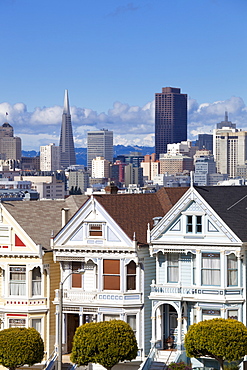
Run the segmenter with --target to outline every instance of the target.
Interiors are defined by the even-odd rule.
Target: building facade
[[[150,298],[152,302],[152,342],[157,344],[160,349],[166,349],[170,340],[172,341],[172,348],[181,354],[185,354],[184,347],[184,337],[190,325],[200,321],[219,317],[224,318],[231,318],[241,321],[246,325],[246,293],[245,289],[246,271],[246,250],[245,246],[247,237],[244,218],[241,216],[246,213],[247,204],[245,187],[195,187],[191,186],[172,209],[165,215],[149,233],[150,253],[156,260],[156,277],[151,286]],[[213,363],[206,359],[191,359],[193,367],[209,366],[214,367]]]
[[[21,159],[21,138],[17,137],[14,137],[14,132],[13,128],[10,124],[6,122],[0,128],[0,159],[5,160],[11,160],[20,161]]]
[[[247,158],[247,131],[239,131],[236,129],[226,127],[221,129],[214,129],[213,134],[213,152],[216,162],[217,172],[223,174],[228,174],[231,178],[236,177],[237,170],[237,166],[241,166],[245,165]]]
[[[155,93],[155,142],[156,158],[159,159],[160,154],[167,152],[167,144],[172,143],[178,143],[187,140],[187,94],[181,94],[180,88],[166,87],[162,89],[162,93]]]
[[[43,146],[40,147],[40,170],[43,171],[55,171],[60,170],[61,166],[60,159],[60,147],[55,145],[54,143],[51,144]]]
[[[92,160],[96,158],[97,157],[103,157],[107,160],[112,163],[113,161],[113,131],[109,131],[104,129],[96,131],[89,131],[87,134],[87,167],[90,172],[92,169]]]

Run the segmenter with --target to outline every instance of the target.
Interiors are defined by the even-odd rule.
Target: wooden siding
[[[181,272],[180,279],[181,277],[181,282],[183,286],[191,286],[192,284],[192,263],[191,254],[189,253],[188,255],[182,254],[180,256]]]
[[[46,252],[44,256],[44,262],[45,264],[49,264],[49,276],[47,276],[47,282],[46,286],[47,290],[46,294],[49,294],[48,304],[50,309],[49,312],[49,317],[47,325],[48,326],[47,331],[47,335],[49,335],[49,341],[48,356],[53,352],[56,339],[56,307],[53,303],[55,296],[55,290],[59,288],[60,278],[60,264],[58,263],[54,263],[53,260],[53,253],[51,252]]]
[[[156,259],[152,257],[149,256],[148,248],[145,248],[145,250],[143,250],[144,258],[144,264],[145,268],[144,273],[144,347],[144,355],[148,355],[151,345],[150,343],[152,335],[152,323],[151,319],[152,309],[152,302],[149,298],[150,293],[151,289],[150,285],[151,285],[153,279],[155,279],[155,269]]]
[[[165,284],[166,280],[166,276],[165,265],[166,258],[164,254],[163,253],[159,253],[158,256],[158,269],[157,276],[158,280],[157,283],[160,284]]]

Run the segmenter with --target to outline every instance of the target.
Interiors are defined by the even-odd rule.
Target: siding
[[[188,255],[182,254],[180,255],[181,271],[181,282],[183,286],[191,286],[192,282],[191,276],[192,272],[192,268],[191,263],[192,263],[191,256],[190,252]]]
[[[53,352],[56,338],[56,307],[53,303],[55,296],[55,289],[59,289],[60,277],[60,263],[54,263],[53,258],[53,252],[46,252],[44,256],[44,263],[50,266],[49,272],[50,276],[47,276],[46,290],[46,294],[49,294],[50,289],[50,294],[48,298],[48,303],[49,311],[47,327],[47,333],[45,333],[49,338],[49,348],[47,348],[48,356]]]
[[[151,284],[153,279],[155,279],[155,267],[156,259],[152,257],[150,257],[148,252],[148,248],[147,247],[145,251],[144,262],[144,354],[147,356],[150,350],[150,343],[152,335],[152,323],[151,319],[152,307],[152,303],[150,299],[149,298],[151,288],[150,287]]]
[[[160,284],[165,284],[166,279],[165,262],[166,259],[164,254],[163,253],[159,253],[158,256],[158,276],[157,274],[158,279],[157,283]]]

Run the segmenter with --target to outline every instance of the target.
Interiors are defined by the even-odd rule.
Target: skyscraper
[[[62,118],[62,122],[59,148],[60,146],[60,156],[61,166],[62,168],[66,168],[72,165],[75,165],[76,163],[73,136],[70,112],[68,94],[68,90],[65,90],[64,104],[64,108]]]
[[[156,156],[158,160],[160,153],[167,153],[167,144],[172,143],[176,143],[187,140],[187,94],[180,94],[180,88],[166,87],[162,89],[162,93],[155,93],[155,140]]]
[[[92,168],[92,160],[96,158],[97,157],[102,157],[112,163],[113,161],[113,131],[109,131],[105,129],[101,129],[103,130],[93,131],[89,131],[87,134],[87,166],[90,171]]]

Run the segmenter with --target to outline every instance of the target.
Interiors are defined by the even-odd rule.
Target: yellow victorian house
[[[12,327],[33,327],[39,331],[44,341],[45,347],[45,359],[47,360],[54,350],[56,331],[55,325],[56,319],[55,307],[53,303],[55,293],[55,289],[59,288],[60,274],[60,268],[59,263],[53,263],[53,252],[50,246],[53,237],[73,214],[88,197],[83,196],[71,197],[64,200],[24,201],[0,202],[0,329]]]

